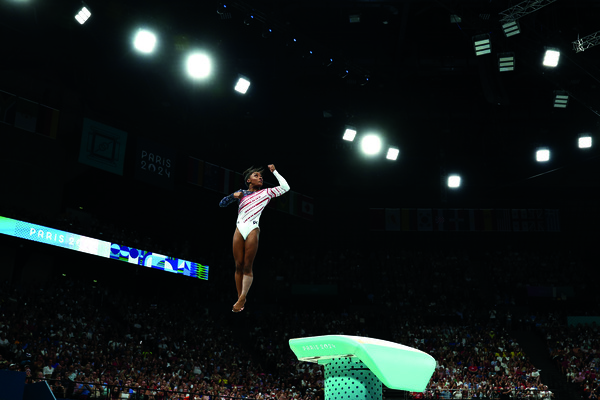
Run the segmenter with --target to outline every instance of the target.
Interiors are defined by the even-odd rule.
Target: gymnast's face
[[[263,183],[263,178],[261,173],[259,172],[253,172],[248,179],[249,187],[253,187],[256,188],[262,187]]]

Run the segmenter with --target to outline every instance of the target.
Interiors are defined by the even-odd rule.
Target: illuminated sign
[[[201,279],[208,280],[209,267],[201,264],[130,247],[51,228],[0,216],[0,234],[6,235],[52,245],[106,258],[123,261],[137,265]]]

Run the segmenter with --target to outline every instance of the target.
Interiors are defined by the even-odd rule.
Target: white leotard
[[[259,220],[262,212],[272,198],[280,196],[290,190],[290,187],[282,176],[276,171],[273,172],[279,183],[278,187],[262,189],[254,192],[243,190],[244,195],[240,201],[238,210],[237,227],[245,241],[251,231],[259,227]],[[221,200],[220,205],[223,207],[232,203],[235,199],[232,194]]]

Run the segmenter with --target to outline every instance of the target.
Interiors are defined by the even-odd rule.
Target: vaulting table
[[[436,363],[433,357],[423,351],[399,344],[382,340],[363,337],[342,335],[327,335],[302,338],[290,339],[289,344],[291,349],[300,361],[317,363],[324,366],[325,400],[382,400],[382,384],[391,389],[419,392],[424,391],[434,371]]]

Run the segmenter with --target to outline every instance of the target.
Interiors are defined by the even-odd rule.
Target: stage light
[[[480,35],[473,37],[473,42],[476,55],[478,56],[491,53],[491,44],[490,39],[488,34],[483,34],[485,35]]]
[[[272,33],[272,28],[268,26],[265,25],[263,28],[262,35],[263,38],[268,38]]]
[[[78,12],[75,16],[75,19],[82,25],[91,17],[91,13],[89,9],[85,6],[83,6]]]
[[[139,52],[147,54],[152,53],[155,47],[156,43],[156,36],[152,32],[143,29],[139,29],[134,39],[134,46]]]
[[[368,155],[374,155],[379,153],[381,149],[381,140],[378,136],[373,134],[368,135],[364,136],[361,142],[361,147],[364,153]]]
[[[351,142],[353,141],[355,137],[357,132],[355,128],[353,127],[346,127],[346,129],[343,136],[343,140],[349,141]]]
[[[238,80],[234,89],[238,92],[242,94],[246,93],[250,85],[250,81],[244,77],[240,76]]]
[[[499,70],[500,72],[513,71],[514,71],[515,67],[515,61],[514,54],[512,53],[503,53],[498,55]]]
[[[578,147],[582,149],[585,148],[591,148],[592,146],[592,137],[588,135],[582,135],[584,136],[580,136],[578,140]]]
[[[228,12],[227,7],[227,5],[223,2],[219,2],[217,8],[217,12],[218,14],[222,14]]]
[[[388,150],[386,157],[387,159],[392,160],[397,160],[399,153],[399,149],[390,147]]]
[[[227,5],[223,2],[219,2],[218,6],[217,7],[217,12],[223,20],[227,19],[231,19],[231,14],[227,8]]]
[[[545,162],[549,161],[550,157],[550,153],[549,149],[545,148],[541,148],[536,151],[536,161],[541,162]]]
[[[552,67],[556,67],[558,64],[560,56],[560,51],[557,50],[559,49],[547,48],[545,54],[543,62],[544,67],[545,66]]]
[[[251,25],[254,21],[254,16],[252,14],[248,14],[245,18],[243,22],[247,26]]]
[[[554,94],[555,94],[554,101],[554,107],[557,108],[566,108],[568,104],[569,97],[568,92],[564,91],[555,91]]]
[[[205,78],[209,76],[211,72],[211,62],[208,56],[204,54],[200,53],[194,53],[189,56],[186,64],[189,75],[193,78],[197,79],[201,79]]]
[[[447,184],[449,188],[457,188],[460,186],[461,182],[461,177],[458,175],[449,175],[448,178]]]
[[[300,53],[302,58],[306,60],[310,59],[314,54],[312,50],[302,50]]]
[[[502,27],[506,36],[506,37],[510,37],[520,33],[520,28],[518,23],[515,19],[515,21],[511,21],[506,23],[502,25]]]

